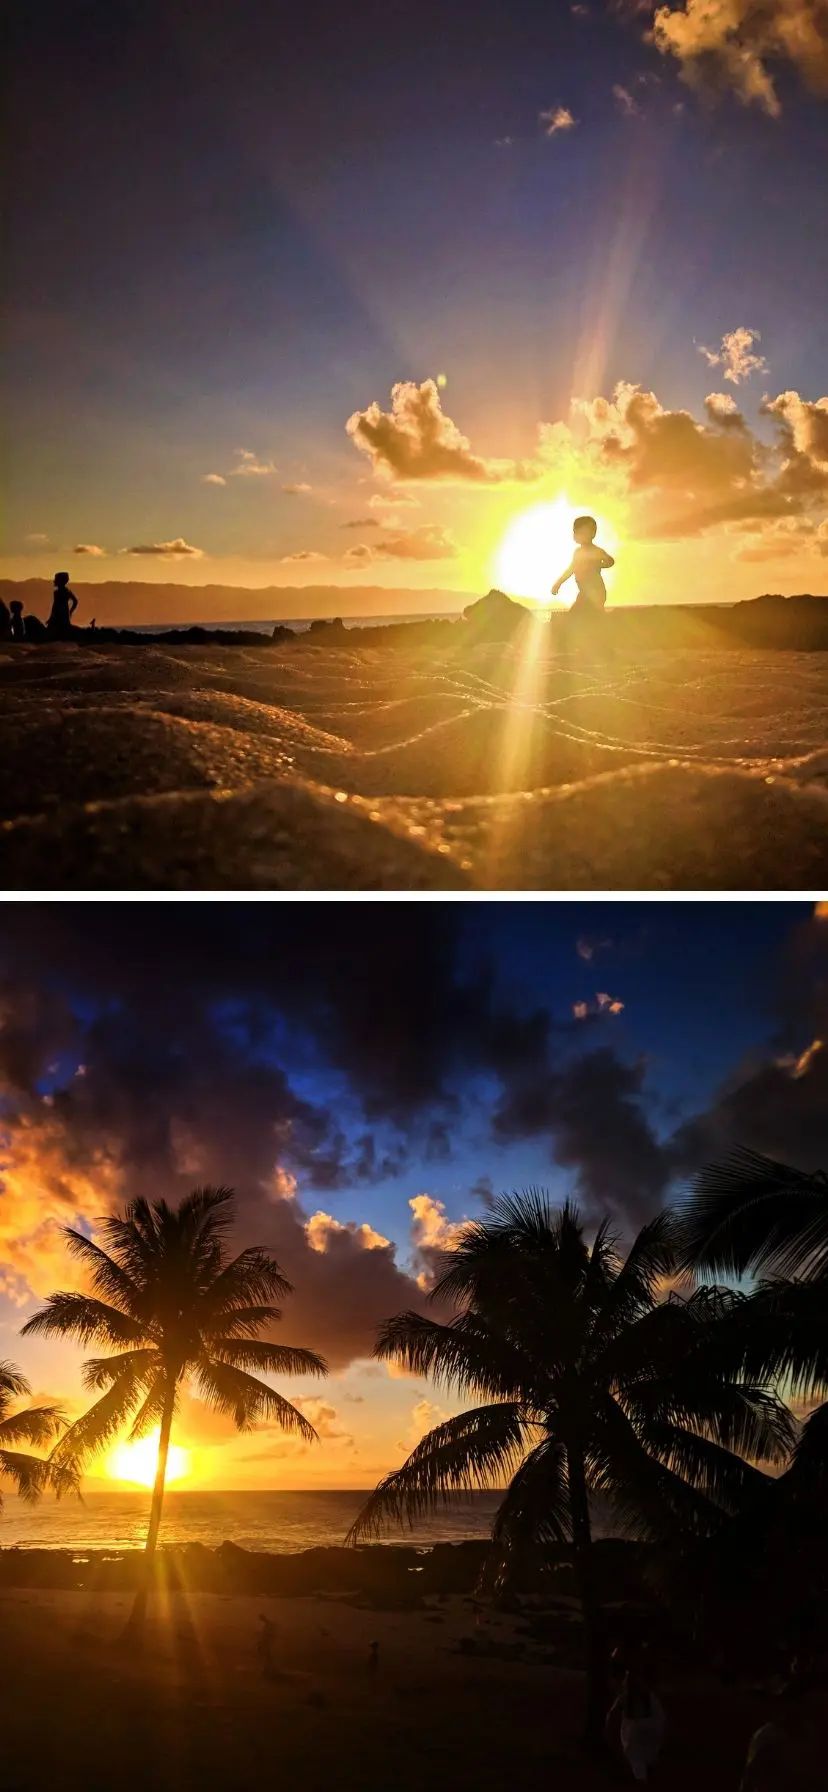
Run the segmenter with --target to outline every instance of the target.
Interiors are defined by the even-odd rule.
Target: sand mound
[[[6,888],[545,889],[812,889],[828,882],[828,655],[667,649],[588,662],[497,645],[466,646],[462,660],[432,648],[393,654],[355,645],[324,649],[300,642],[284,647],[49,646],[7,650],[0,658],[0,873]]]

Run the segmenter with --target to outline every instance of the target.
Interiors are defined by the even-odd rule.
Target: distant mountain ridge
[[[160,624],[226,623],[234,611],[244,620],[309,620],[328,617],[387,617],[395,611],[405,614],[460,611],[477,595],[472,592],[356,586],[250,587],[217,584],[191,585],[128,580],[86,581],[72,577],[71,584],[79,599],[78,624],[84,626],[94,615],[99,625],[119,628]],[[26,580],[0,579],[0,596],[7,605],[14,599],[45,620],[51,607],[52,581],[34,577]]]

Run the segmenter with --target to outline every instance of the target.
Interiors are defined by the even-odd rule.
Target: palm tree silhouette
[[[222,1186],[194,1190],[176,1208],[138,1198],[129,1204],[123,1217],[107,1217],[97,1227],[103,1246],[70,1227],[65,1230],[70,1250],[88,1273],[93,1293],[58,1292],[23,1326],[23,1334],[53,1334],[110,1347],[110,1354],[87,1360],[82,1374],[87,1388],[105,1390],[99,1400],[63,1435],[51,1458],[57,1471],[78,1470],[131,1420],[130,1438],[140,1438],[160,1423],[159,1450],[144,1557],[144,1569],[126,1632],[138,1637],[143,1629],[162,1512],[168,1454],[179,1389],[189,1380],[211,1408],[230,1415],[240,1431],[249,1430],[262,1416],[311,1441],[316,1432],[300,1411],[250,1370],[291,1375],[325,1375],[326,1363],[313,1351],[258,1340],[256,1334],[282,1317],[273,1301],[293,1292],[272,1254],[256,1245],[229,1259],[225,1234],[234,1217],[234,1191]]]
[[[790,1447],[790,1420],[781,1402],[717,1357],[716,1327],[731,1298],[720,1290],[664,1298],[664,1282],[677,1268],[677,1225],[664,1213],[640,1231],[623,1261],[606,1222],[589,1246],[576,1208],[553,1209],[545,1192],[533,1190],[499,1200],[486,1220],[469,1224],[456,1242],[430,1297],[456,1308],[448,1324],[408,1311],[385,1323],[373,1352],[462,1396],[483,1401],[429,1431],[400,1468],[381,1481],[348,1534],[351,1541],[378,1534],[387,1521],[410,1522],[457,1492],[508,1484],[493,1526],[494,1572],[502,1585],[528,1544],[571,1541],[585,1629],[587,1668],[586,1731],[593,1742],[601,1737],[608,1702],[606,1649],[593,1546],[589,1496],[607,1496],[624,1527],[640,1536],[675,1541],[676,1533],[710,1534],[740,1504],[754,1478],[765,1479],[735,1451],[775,1461]]]
[[[818,1397],[822,1400],[801,1427],[788,1473],[780,1481],[781,1491],[795,1494],[828,1492],[828,1325],[828,1176],[824,1171],[804,1172],[747,1149],[739,1147],[697,1173],[683,1217],[685,1263],[693,1272],[759,1277],[755,1289],[732,1319],[733,1348],[740,1351],[744,1365],[767,1380],[783,1379],[793,1396],[809,1403]]]
[[[43,1448],[58,1434],[66,1423],[59,1406],[53,1405],[32,1407],[16,1412],[10,1410],[15,1400],[29,1396],[31,1392],[27,1379],[14,1364],[4,1360],[0,1365],[0,1471],[14,1481],[19,1496],[32,1503],[37,1500],[50,1479],[50,1463],[48,1459],[22,1453],[14,1447],[22,1441]],[[59,1492],[65,1483],[59,1477],[55,1487]]]

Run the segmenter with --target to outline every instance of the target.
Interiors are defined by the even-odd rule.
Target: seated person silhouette
[[[23,641],[26,637],[26,631],[23,616],[23,603],[19,600],[13,600],[10,605],[11,616],[10,625],[11,638],[16,641]]]
[[[551,594],[556,597],[562,584],[571,576],[575,576],[578,592],[571,613],[583,616],[600,614],[606,603],[606,591],[601,571],[614,566],[614,559],[594,542],[598,523],[590,516],[584,515],[576,518],[573,525],[573,536],[577,545],[570,565],[559,577],[551,588]]]
[[[72,635],[71,617],[77,607],[78,600],[69,587],[69,573],[57,572],[54,579],[54,587],[51,613],[47,625],[47,633],[51,639],[70,639]]]
[[[0,598],[0,640],[6,641],[12,639],[11,618],[10,612],[4,601]]]

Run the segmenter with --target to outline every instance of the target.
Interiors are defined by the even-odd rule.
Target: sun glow
[[[151,1488],[154,1482],[157,1466],[160,1437],[160,1427],[145,1437],[132,1442],[123,1442],[114,1449],[106,1460],[105,1471],[109,1478]],[[190,1467],[190,1452],[172,1443],[169,1448],[166,1478],[167,1485],[188,1476]]]
[[[578,591],[573,581],[566,582],[556,600],[551,599],[551,586],[570,563],[576,545],[573,539],[572,526],[577,512],[565,495],[561,494],[555,500],[538,504],[520,512],[508,524],[495,558],[495,577],[497,585],[509,595],[518,598],[529,598],[547,605],[555,604],[571,605]],[[598,540],[601,545],[614,552],[615,534],[604,518],[598,516]]]

